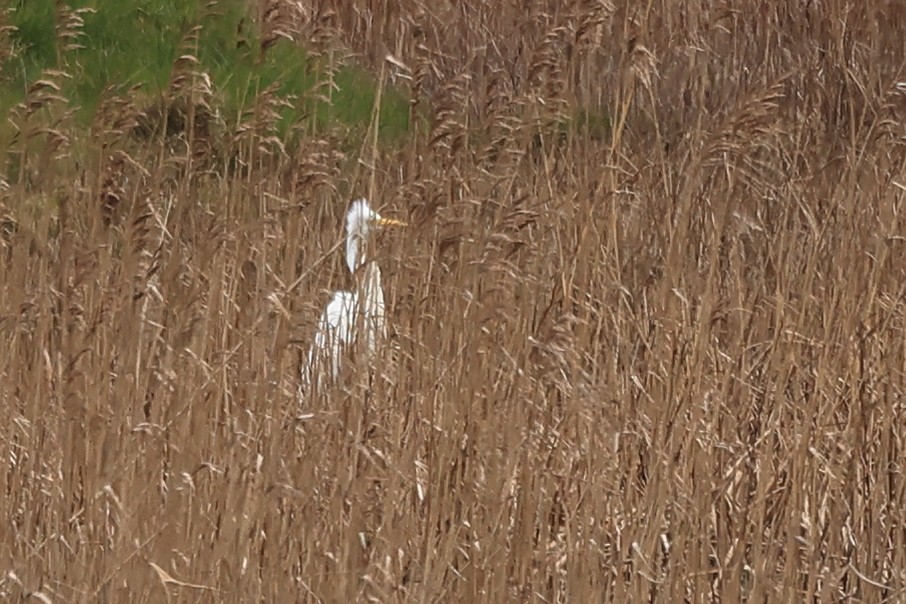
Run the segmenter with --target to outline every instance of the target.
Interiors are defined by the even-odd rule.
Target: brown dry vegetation
[[[327,66],[354,59],[412,95],[412,131],[400,148],[379,149],[370,138],[347,154],[329,129],[290,145],[275,135],[279,96],[264,90],[240,124],[218,123],[213,92],[193,62],[191,34],[168,91],[181,123],[158,128],[137,95],[108,95],[88,131],[73,125],[64,70],[44,74],[13,114],[2,184],[0,411],[0,594],[12,601],[94,602],[701,602],[902,601],[906,596],[906,501],[903,476],[906,259],[901,209],[906,193],[905,7],[897,1],[681,2],[423,2],[378,0],[343,3],[262,3],[260,19],[275,35],[310,44]],[[328,292],[350,281],[335,245],[348,200],[362,194],[413,227],[380,242],[392,342],[371,383],[363,370],[305,408],[296,400],[300,361]]]

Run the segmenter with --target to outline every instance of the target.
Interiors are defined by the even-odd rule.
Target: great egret
[[[358,286],[357,291],[336,291],[323,312],[308,357],[303,377],[304,387],[317,382],[320,386],[326,382],[321,377],[329,370],[330,381],[335,381],[340,375],[342,358],[346,349],[361,342],[368,359],[373,358],[379,342],[386,334],[385,306],[381,282],[381,272],[376,262],[369,260],[368,248],[373,243],[371,237],[378,226],[407,226],[404,222],[382,217],[369,206],[367,199],[357,199],[351,203],[346,215],[346,263]]]

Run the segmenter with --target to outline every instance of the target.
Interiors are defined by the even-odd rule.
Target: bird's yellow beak
[[[381,218],[376,220],[376,224],[379,226],[396,226],[398,227],[409,226],[408,223],[401,221],[389,218],[385,218]]]

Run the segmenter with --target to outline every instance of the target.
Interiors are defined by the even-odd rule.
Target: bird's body
[[[373,359],[380,341],[386,334],[386,317],[380,270],[376,262],[367,260],[367,251],[373,227],[404,224],[398,221],[383,218],[369,207],[367,201],[361,199],[351,203],[346,220],[346,263],[356,280],[357,286],[355,291],[335,291],[321,317],[308,357],[303,380],[307,385],[317,382],[320,387],[326,384],[321,376],[327,376],[332,382],[339,378],[342,367],[342,360],[348,350],[360,347],[369,362]]]
[[[386,336],[385,306],[381,287],[380,272],[376,263],[372,262],[366,266],[359,291],[336,291],[326,307],[321,317],[312,347],[309,352],[308,361],[309,369],[320,364],[319,371],[324,372],[327,368],[322,365],[329,361],[330,376],[335,381],[339,376],[343,353],[357,342],[356,334],[363,334],[363,347],[369,358],[373,356],[380,338]]]
[[[321,373],[329,369],[322,366],[325,360],[330,362],[329,372],[334,380],[338,377],[340,369],[340,362],[343,349],[351,343],[352,337],[352,331],[351,327],[357,303],[357,297],[354,293],[345,291],[337,291],[333,296],[324,311],[319,322],[313,344],[309,351],[308,360],[306,370],[311,373],[317,368]]]

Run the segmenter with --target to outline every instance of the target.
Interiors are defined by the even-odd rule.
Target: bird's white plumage
[[[386,225],[402,225],[403,223],[382,217],[371,209],[366,200],[360,198],[350,205],[346,218],[346,256],[347,266],[357,281],[358,287],[356,291],[338,291],[333,294],[321,317],[308,357],[303,380],[306,386],[316,382],[321,386],[325,384],[321,376],[328,376],[333,381],[339,377],[345,351],[361,342],[368,361],[373,358],[380,340],[386,335],[385,305],[382,288],[380,269],[375,261],[369,261],[367,251],[374,228]]]
[[[357,302],[357,296],[351,292],[339,291],[332,296],[321,317],[314,340],[308,356],[308,370],[313,371],[316,366],[326,360],[330,362],[329,372],[334,379],[339,376],[340,363],[343,347],[350,343],[352,331],[351,327]],[[327,367],[318,367],[322,371],[327,371]]]

